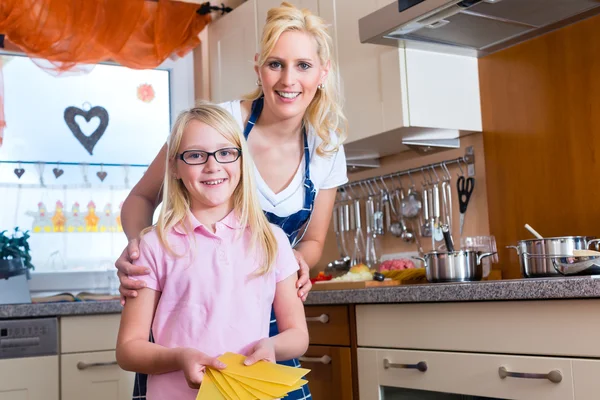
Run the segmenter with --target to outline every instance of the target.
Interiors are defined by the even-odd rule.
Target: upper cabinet
[[[367,0],[359,2],[337,0],[299,0],[293,3],[298,7],[310,9],[328,22],[334,45],[334,58],[339,67],[345,114],[348,119],[348,137],[346,149],[350,152],[369,153],[376,157],[394,153],[403,150],[402,139],[454,139],[467,132],[481,131],[481,118],[477,58],[360,43],[358,19],[392,2],[388,0]],[[235,99],[255,88],[256,75],[253,69],[255,55],[268,10],[280,4],[281,0],[249,0],[229,14],[209,25],[209,54],[211,99],[218,102]]]
[[[257,19],[256,0],[248,0],[230,13],[219,19],[209,24],[208,29],[209,54],[208,59],[210,74],[210,94],[211,101],[219,103],[236,99],[252,91],[256,86],[256,74],[253,68],[258,39],[256,24]]]

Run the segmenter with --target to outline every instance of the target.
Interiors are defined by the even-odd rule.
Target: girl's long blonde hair
[[[318,89],[307,109],[304,116],[304,125],[314,127],[316,134],[323,140],[316,152],[321,156],[334,154],[346,138],[346,120],[342,108],[342,101],[339,88],[339,78],[337,68],[332,57],[332,40],[324,20],[305,9],[301,10],[289,3],[284,2],[278,7],[272,8],[268,11],[266,22],[262,34],[260,49],[257,64],[259,68],[263,66],[281,35],[287,31],[298,31],[310,34],[317,41],[317,53],[322,65],[330,64],[330,68],[322,89]],[[264,95],[260,85],[255,91],[244,97],[251,101]],[[334,142],[331,137],[331,132],[335,132],[338,139]]]
[[[207,102],[201,102],[196,107],[180,113],[173,127],[167,142],[167,151],[166,170],[162,190],[163,202],[156,226],[157,234],[161,243],[170,253],[174,254],[168,243],[167,235],[177,224],[181,224],[189,235],[189,227],[184,225],[191,205],[190,195],[183,183],[176,178],[174,168],[180,144],[186,128],[191,121],[195,120],[210,126],[217,130],[223,137],[241,149],[241,174],[240,181],[233,193],[234,205],[234,210],[242,227],[249,227],[251,234],[251,248],[264,251],[261,259],[262,265],[257,272],[261,274],[270,272],[277,256],[277,241],[269,223],[260,205],[254,180],[253,165],[245,140],[239,126],[231,115],[221,107]]]

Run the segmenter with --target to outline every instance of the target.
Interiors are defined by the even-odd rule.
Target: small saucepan
[[[484,275],[482,260],[487,257],[494,256],[495,252],[486,253],[470,250],[460,250],[451,252],[443,252],[433,251],[425,254],[424,257],[414,257],[412,258],[420,260],[424,263],[426,270],[426,277],[429,282],[458,282],[479,281],[488,275],[489,271]]]

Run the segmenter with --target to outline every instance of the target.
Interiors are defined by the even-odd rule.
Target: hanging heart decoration
[[[20,179],[25,172],[26,171],[22,168],[15,168],[14,171],[15,175]]]
[[[67,125],[75,137],[82,145],[86,149],[90,155],[93,155],[93,150],[95,146],[104,133],[108,125],[109,117],[107,110],[105,108],[98,106],[93,107],[86,111],[76,107],[70,106],[65,109],[64,114],[64,118]],[[99,118],[100,122],[97,128],[91,135],[87,136],[85,135],[74,118],[78,115],[82,116],[88,123],[93,118]]]
[[[62,174],[63,176],[64,170],[57,167],[56,168],[52,168],[54,169],[52,170],[55,177],[56,178],[58,179]]]
[[[98,171],[96,175],[97,175],[99,179],[103,182],[107,175],[107,172],[103,171]]]

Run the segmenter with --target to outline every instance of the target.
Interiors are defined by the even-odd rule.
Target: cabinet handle
[[[561,372],[557,370],[553,370],[546,374],[530,373],[510,372],[504,367],[499,367],[498,373],[501,379],[504,379],[508,377],[520,378],[533,379],[547,379],[552,382],[559,384],[562,380],[562,376]]]
[[[321,314],[320,316],[316,317],[306,317],[306,321],[309,322],[320,322],[324,324],[325,324],[329,322],[329,316],[326,314]]]
[[[310,362],[326,364],[330,364],[332,360],[330,356],[326,355],[324,355],[320,357],[299,357],[300,362]]]
[[[82,362],[81,361],[77,363],[77,368],[80,370],[84,370],[88,368],[95,367],[108,366],[117,365],[117,361],[105,362],[90,363]]]
[[[426,372],[428,368],[427,364],[425,361],[421,361],[416,364],[403,364],[391,363],[388,358],[384,358],[383,363],[385,369],[393,368],[408,369],[416,369],[422,372]]]

